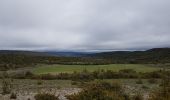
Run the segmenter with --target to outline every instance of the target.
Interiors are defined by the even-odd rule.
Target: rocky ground
[[[52,93],[59,97],[60,100],[67,100],[65,97],[65,95],[69,95],[72,94],[77,93],[82,90],[79,87],[80,83],[79,85],[73,85],[73,83],[75,83],[70,80],[39,80],[21,79],[15,79],[11,81],[10,82],[12,86],[12,93],[17,93],[17,99],[15,100],[35,100],[34,97],[37,93],[45,92]],[[149,95],[151,91],[153,91],[159,87],[160,81],[159,79],[157,82],[158,83],[152,84],[148,83],[148,80],[141,80],[144,82],[141,84],[136,84],[137,79],[120,79],[118,80],[114,80],[115,81],[122,83],[123,86],[125,91],[124,91],[125,93],[130,95],[133,96],[137,94],[142,94],[144,98],[144,100],[148,100]],[[10,97],[11,94],[7,95],[2,95],[2,80],[0,80],[0,100],[11,100]],[[105,80],[105,81],[112,82],[113,80],[109,80]]]
[[[64,88],[62,89],[58,89],[44,90],[39,90],[42,92],[47,92],[48,90],[48,94],[50,92],[51,93],[55,93],[56,96],[59,96],[59,99],[62,100],[67,100],[65,96],[68,95],[75,94],[73,93],[77,93],[82,89],[78,88]],[[34,97],[37,93],[30,92],[24,91],[18,91],[17,94],[17,99],[14,100],[35,100]],[[0,94],[0,100],[13,100],[11,99],[10,98],[10,94],[6,95],[4,95]]]

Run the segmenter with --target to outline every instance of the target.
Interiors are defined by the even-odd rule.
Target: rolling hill
[[[112,63],[170,63],[170,48],[155,48],[153,49],[152,49],[144,51],[121,51],[109,52],[105,52],[101,53],[91,54],[90,57],[98,58],[107,59],[112,61]]]

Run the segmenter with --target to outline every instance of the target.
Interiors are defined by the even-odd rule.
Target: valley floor
[[[119,71],[123,69],[132,69],[138,72],[152,72],[158,70],[162,69],[160,68],[162,67],[156,67],[155,65],[147,64],[117,64],[101,65],[59,65],[55,64],[53,65],[38,65],[34,68],[32,68],[30,69],[34,72],[32,73],[38,74],[42,74],[53,73],[51,74],[62,73],[60,72],[65,73],[63,72],[67,73],[71,73],[75,71],[79,72],[85,69],[89,71],[95,71],[99,69],[110,70],[115,71],[115,72]]]

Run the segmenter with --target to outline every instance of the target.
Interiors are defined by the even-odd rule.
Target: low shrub
[[[117,72],[112,71],[114,70],[109,70],[99,69],[92,72],[89,71],[85,69],[79,72],[76,72],[76,71],[72,73],[59,73],[55,75],[53,74],[46,74],[36,75],[31,72],[32,71],[26,70],[18,71],[11,74],[10,75],[11,78],[20,79],[35,79],[52,80],[58,79],[65,80],[81,81],[80,80],[87,82],[97,79],[118,79],[122,78],[127,79],[135,79],[141,77],[139,78],[146,79],[159,79],[163,77],[164,76],[168,76],[170,75],[170,71],[166,71],[166,73],[163,73],[161,70],[159,71],[141,73],[143,72],[137,72],[132,69],[124,69]],[[8,73],[6,73],[5,77],[9,77]],[[3,78],[1,74],[3,73],[0,73],[0,78]]]
[[[113,83],[111,84],[107,82],[94,82],[87,84],[83,89],[83,90],[77,94],[70,95],[66,96],[68,100],[123,100],[125,99],[125,95],[124,97],[122,90],[121,85],[117,83]]]
[[[31,78],[35,75],[30,71],[26,71],[25,73],[25,77],[30,78]]]
[[[142,79],[138,79],[136,82],[136,84],[143,84],[143,83]]]
[[[133,96],[132,100],[144,100],[143,96],[140,94],[136,94],[138,95]]]
[[[43,83],[43,81],[42,80],[38,80],[37,83],[37,85],[42,85]]]
[[[42,78],[40,79],[47,80],[52,80],[56,79],[56,76],[51,74],[44,74],[40,76]]]
[[[11,80],[9,79],[3,79],[2,82],[2,94],[10,94],[12,89],[12,87]]]
[[[25,70],[18,70],[20,71],[16,71],[12,73],[11,72],[11,77],[17,79],[29,79],[34,77],[34,75],[31,71]]]
[[[148,78],[148,83],[152,84],[156,84],[157,82],[157,80],[153,78],[149,79]]]
[[[143,85],[142,88],[145,89],[149,89],[149,87],[145,85]]]
[[[17,98],[17,94],[16,93],[12,93],[10,96],[10,99],[16,99]]]
[[[36,94],[34,98],[36,99],[34,100],[59,100],[58,96],[53,95],[55,94],[45,93],[38,93],[40,94]]]
[[[71,85],[77,85],[79,83],[75,81],[73,81],[72,80]]]
[[[136,71],[132,69],[123,69],[118,72],[127,73],[136,73]]]
[[[160,89],[156,91],[153,91],[150,95],[150,96],[149,100],[170,100],[170,82],[169,77],[166,77],[162,79],[162,83]]]

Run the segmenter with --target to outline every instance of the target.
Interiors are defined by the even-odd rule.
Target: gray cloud
[[[8,49],[31,50],[75,50],[82,51],[99,50],[140,50],[158,47],[170,47],[170,17],[169,19],[170,13],[169,11],[170,7],[170,1],[168,0],[102,0],[49,0],[0,0],[0,49]]]

